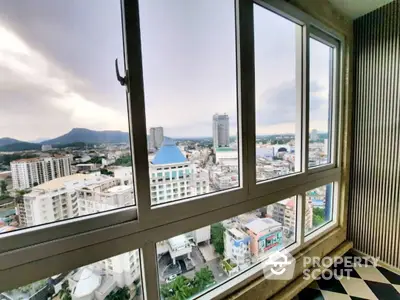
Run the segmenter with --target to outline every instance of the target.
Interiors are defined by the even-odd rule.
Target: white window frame
[[[141,251],[142,281],[146,299],[159,299],[157,266],[156,243],[173,236],[198,228],[274,203],[292,196],[297,196],[297,218],[296,243],[289,248],[296,253],[339,225],[338,213],[340,204],[342,133],[343,113],[342,97],[344,37],[288,3],[277,0],[235,0],[236,11],[238,128],[240,169],[240,187],[221,192],[185,199],[178,202],[151,207],[151,193],[148,172],[147,147],[147,136],[141,55],[138,0],[121,1],[124,29],[126,66],[135,66],[127,69],[128,87],[128,108],[131,133],[131,143],[135,192],[137,205],[51,224],[47,224],[5,234],[0,237],[0,291],[7,290],[122,253],[136,249]],[[301,103],[297,110],[297,120],[301,120],[301,172],[259,183],[255,179],[255,103],[253,3],[260,5],[302,26],[302,32],[297,36],[302,48],[301,65],[300,95]],[[333,95],[331,155],[331,164],[308,169],[309,45],[309,36],[318,38],[334,46],[335,65],[333,77]],[[333,207],[333,221],[308,236],[304,236],[305,193],[310,189],[334,182]],[[222,295],[233,291],[238,283],[262,274],[260,267],[253,267],[212,290],[205,297]]]

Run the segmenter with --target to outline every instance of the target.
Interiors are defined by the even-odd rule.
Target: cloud
[[[76,126],[87,127],[93,129],[114,129],[127,130],[127,115],[112,108],[96,103],[95,93],[89,98],[84,94],[80,92],[79,87],[85,88],[85,83],[76,76],[65,71],[45,56],[28,45],[17,35],[11,30],[0,23],[0,72],[7,75],[0,77],[0,99],[4,99],[0,113],[0,118],[4,121],[0,128],[0,136],[11,135],[22,139],[35,138],[39,136],[54,136],[67,131]],[[44,126],[34,127],[38,136],[32,135],[32,125],[42,122]]]
[[[296,89],[294,80],[289,82],[286,82],[274,88],[265,91],[259,98],[256,105],[256,117],[257,127],[264,128],[264,132],[269,126],[273,126],[276,133],[281,132],[288,132],[286,131],[279,131],[279,123],[287,130],[291,128],[293,133],[296,119]],[[310,83],[310,121],[326,121],[328,114],[328,90],[317,82],[315,81]]]

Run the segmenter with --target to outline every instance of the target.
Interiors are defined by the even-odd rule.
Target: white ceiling
[[[335,7],[345,15],[353,19],[355,19],[372,11],[376,9],[393,1],[394,0],[329,0],[332,4]]]

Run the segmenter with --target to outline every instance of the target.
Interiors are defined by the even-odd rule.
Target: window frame
[[[297,217],[296,246],[292,251],[296,253],[323,235],[339,226],[339,210],[343,204],[340,198],[343,124],[343,70],[345,41],[343,36],[287,2],[276,0],[235,1],[236,20],[237,92],[240,148],[239,159],[241,166],[240,187],[220,192],[182,200],[177,203],[160,205],[151,209],[151,195],[147,159],[147,148],[133,145],[147,145],[147,136],[141,55],[138,0],[121,1],[126,66],[135,66],[126,70],[128,81],[127,93],[130,128],[131,144],[136,205],[88,216],[33,227],[20,231],[11,232],[0,237],[0,290],[5,290],[84,265],[135,249],[141,249],[142,284],[146,299],[159,299],[157,265],[155,244],[159,241],[261,207],[272,204],[286,198],[297,195]],[[253,7],[255,3],[302,26],[302,75],[301,80],[302,110],[301,145],[302,151],[301,172],[258,183],[255,179],[255,119],[254,36]],[[308,168],[309,39],[313,34],[326,42],[333,40],[336,44],[332,96],[334,100],[332,116],[333,131],[331,143],[331,164]],[[334,205],[333,222],[304,237],[305,191],[334,182]],[[246,282],[251,278],[262,275],[262,271],[254,267],[228,280],[214,291],[217,297],[233,291],[239,282]]]

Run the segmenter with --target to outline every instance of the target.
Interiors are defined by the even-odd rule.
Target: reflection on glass
[[[305,222],[305,233],[308,234],[314,231],[323,226],[329,222],[332,221],[333,217],[332,213],[333,211],[333,184],[329,184],[317,188],[310,191],[306,192],[306,207],[309,212],[310,210],[310,216],[306,215]]]
[[[300,170],[296,167],[299,153],[296,153],[296,143],[300,141],[300,137],[296,135],[296,113],[297,109],[296,88],[296,41],[296,32],[300,26],[258,5],[254,5],[255,78],[256,108],[256,175],[257,181],[283,176]]]
[[[109,299],[126,299],[139,300],[143,299],[143,295],[141,281],[139,250],[134,250],[88,265],[66,272],[61,273],[12,290],[1,292],[0,297],[2,299],[18,300],[25,299],[59,299],[66,300]]]
[[[141,0],[139,2],[147,129],[148,133],[148,151],[151,203],[155,205],[223,190],[239,186],[237,123],[236,73],[235,5],[233,0],[204,0],[200,1],[174,0],[170,1],[156,0],[151,1]]]
[[[120,4],[116,1],[97,0],[60,2],[54,1],[32,1],[23,4],[13,1],[2,1],[0,5],[0,41],[7,41],[0,46],[0,71],[8,76],[0,79],[0,98],[8,102],[0,111],[0,118],[6,126],[0,128],[0,232],[8,232],[17,229],[95,213],[134,204],[130,145],[129,141],[127,108],[125,91],[116,80],[113,71],[113,58],[118,57],[123,65],[123,47]]]
[[[265,259],[272,253],[280,250],[295,242],[296,229],[297,205],[296,196],[262,208],[177,236],[157,243],[159,279],[161,296],[165,299],[186,299],[204,291],[217,284],[225,281],[229,278],[245,270],[255,264]]]
[[[331,117],[330,106],[331,90],[330,83],[332,79],[332,48],[312,38],[310,40],[310,101],[309,124],[310,131],[309,134],[309,167],[314,167],[320,165],[326,164],[330,162],[330,142],[331,138],[330,127]]]

